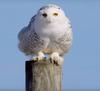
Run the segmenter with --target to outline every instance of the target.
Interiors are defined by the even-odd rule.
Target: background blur
[[[73,45],[70,52],[66,55],[65,56],[65,61],[63,67],[63,89],[95,89],[95,91],[100,88],[100,0],[0,0],[0,89],[20,89],[24,90],[25,88],[25,66],[25,60],[27,60],[23,53],[20,52],[17,47],[18,42],[17,35],[21,28],[27,25],[33,15],[36,14],[37,10],[42,6],[51,3],[56,4],[62,7],[67,15],[71,21],[73,29],[74,40],[73,41]]]

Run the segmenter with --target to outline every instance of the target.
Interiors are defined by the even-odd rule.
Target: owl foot
[[[39,60],[37,61],[40,61],[44,59],[45,57],[44,53],[43,52],[39,52],[38,55],[37,59]]]
[[[60,65],[60,67],[63,63],[63,58],[59,56],[59,53],[55,52],[51,54],[50,57],[50,62],[56,64],[56,65]]]
[[[34,57],[33,58],[34,61],[38,61],[38,62],[45,59],[45,56],[43,52],[38,52],[38,55]]]

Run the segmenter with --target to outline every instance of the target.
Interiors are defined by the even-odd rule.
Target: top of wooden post
[[[40,61],[36,60],[32,60],[26,61],[25,68],[26,68],[25,72],[26,70],[26,91],[61,91],[61,87],[62,75],[62,70],[61,66],[59,66],[55,64],[50,62],[50,60],[45,59]]]

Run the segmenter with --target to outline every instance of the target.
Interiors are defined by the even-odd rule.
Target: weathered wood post
[[[62,67],[52,63],[49,62],[51,61],[45,60],[44,60],[40,62],[30,61],[26,61],[25,67],[26,75],[26,91],[62,91],[61,89],[62,73]]]

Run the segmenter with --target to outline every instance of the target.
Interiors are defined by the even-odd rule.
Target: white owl
[[[23,52],[28,55],[37,56],[38,60],[40,60],[44,59],[46,53],[47,55],[48,53],[48,57],[52,60],[50,61],[53,62],[59,65],[62,65],[63,63],[63,57],[65,53],[67,53],[70,48],[72,44],[72,30],[71,25],[69,20],[66,16],[63,10],[58,6],[53,4],[48,4],[50,5],[43,6],[37,13],[37,14],[32,17],[28,25],[21,30],[18,35],[19,43],[19,49]]]

